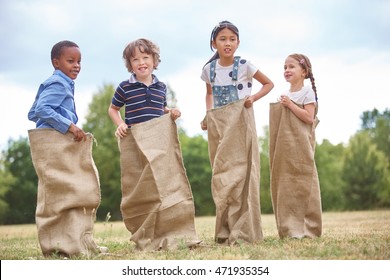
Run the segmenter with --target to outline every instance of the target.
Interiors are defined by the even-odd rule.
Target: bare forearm
[[[207,92],[206,97],[206,111],[210,110],[211,108],[212,110],[213,104],[213,98],[212,94],[208,94]]]
[[[273,83],[268,77],[258,70],[253,77],[256,80],[262,84],[262,86],[260,90],[257,93],[253,94],[253,101],[256,101],[260,99],[266,95],[273,89],[274,85]]]
[[[311,110],[307,110],[304,108],[302,108],[293,103],[290,103],[288,107],[297,117],[305,123],[310,124],[312,124],[314,120],[314,112],[311,112]]]
[[[116,126],[118,126],[124,123],[125,123],[122,118],[120,114],[120,111],[115,109],[111,107],[108,109],[108,113],[111,119]]]
[[[273,88],[274,86],[272,82],[270,83],[264,84],[260,90],[255,94],[253,95],[254,97],[254,101],[256,101],[267,95]]]

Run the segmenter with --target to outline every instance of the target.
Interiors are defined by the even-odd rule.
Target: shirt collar
[[[139,83],[143,84],[142,82],[138,81],[135,74],[132,74],[129,79],[129,83]],[[152,84],[158,83],[159,81],[157,77],[153,74],[152,75]]]
[[[69,84],[74,85],[74,80],[73,80],[66,75],[60,70],[58,70],[58,69],[54,71],[53,74],[53,75],[57,75],[65,79]]]

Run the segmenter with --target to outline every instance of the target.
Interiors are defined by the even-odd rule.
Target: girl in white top
[[[270,167],[272,201],[276,218],[278,231],[281,238],[290,237],[294,238],[313,237],[319,237],[322,233],[322,217],[320,189],[317,169],[315,163],[315,129],[318,121],[316,117],[317,109],[317,91],[310,61],[307,56],[300,54],[291,54],[286,58],[284,66],[284,77],[290,84],[290,89],[280,96],[280,104],[285,107],[288,114],[278,114],[282,117],[278,125],[270,119],[270,155],[272,152]],[[304,79],[310,79],[312,86],[304,86]],[[275,116],[274,112],[271,106],[271,116]],[[292,115],[296,117],[296,121],[292,119]],[[280,127],[284,128],[283,132]]]
[[[261,226],[259,188],[260,170],[256,168],[259,164],[256,160],[252,160],[252,155],[257,153],[258,147],[253,143],[257,143],[257,136],[251,126],[255,126],[250,119],[253,103],[267,94],[273,87],[273,83],[250,62],[234,55],[239,45],[239,32],[236,26],[227,21],[221,21],[212,31],[210,41],[211,50],[216,50],[215,55],[207,62],[202,71],[201,78],[206,84],[206,106],[207,114],[205,119],[200,123],[203,130],[208,130],[209,150],[217,150],[214,156],[210,152],[210,158],[213,174],[211,186],[214,201],[216,205],[216,216],[215,239],[216,243],[233,245],[239,240],[249,242],[257,242],[263,239]],[[215,136],[217,129],[226,132],[232,127],[236,128],[236,123],[224,122],[218,119],[213,119],[213,116],[230,109],[226,105],[240,99],[243,99],[240,110],[247,111],[248,119],[242,119],[242,125],[252,132],[245,135],[249,137],[247,149],[232,147],[232,137],[228,134],[222,133]],[[251,95],[253,78],[263,85],[255,94]],[[231,157],[235,155],[242,160],[237,162]],[[207,126],[206,120],[211,118],[213,122]],[[246,170],[246,172],[235,172],[238,170]],[[231,174],[237,174],[233,180]],[[226,141],[221,140],[226,136]],[[226,162],[231,163],[226,166]]]
[[[280,103],[291,110],[299,119],[308,124],[312,124],[314,121],[317,108],[317,95],[314,76],[313,76],[311,63],[307,56],[300,54],[291,54],[286,58],[284,66],[284,76],[286,81],[290,83],[290,89],[280,96]],[[311,86],[304,86],[304,80],[309,78],[311,82]],[[297,104],[302,105],[301,109]]]
[[[220,86],[231,85],[233,84],[236,88],[239,99],[247,98],[245,102],[245,107],[248,108],[252,106],[254,102],[268,94],[274,86],[271,80],[248,61],[239,57],[237,80],[232,83],[233,68],[234,64],[235,53],[240,43],[238,28],[229,21],[222,21],[212,30],[210,41],[210,47],[213,51],[216,50],[216,52],[212,58],[207,62],[202,72],[201,78],[206,84],[206,110],[208,110],[216,107],[214,103],[213,95],[216,95],[213,91],[213,85]],[[262,88],[254,94],[251,94],[253,78],[262,84]],[[210,78],[210,68],[212,60],[216,60],[215,71],[215,80],[213,83]],[[201,121],[201,127],[203,130],[207,130],[207,125],[205,121]]]

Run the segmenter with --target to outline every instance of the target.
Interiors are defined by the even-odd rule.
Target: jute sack
[[[93,136],[89,134],[86,141],[79,142],[73,141],[73,135],[69,132],[64,135],[53,129],[44,128],[40,129],[33,129],[28,131],[32,159],[38,178],[38,192],[36,214],[36,221],[40,246],[44,255],[57,253],[69,256],[81,254],[89,255],[98,252],[93,237],[93,227],[96,215],[96,211],[100,203],[100,188],[98,172],[92,157]]]
[[[260,210],[260,158],[253,108],[245,108],[244,105],[245,100],[240,100],[221,107],[207,111],[207,119],[209,150],[209,154],[212,170],[212,193],[216,208],[216,220],[215,237],[217,242],[232,244],[239,240],[250,242],[255,242],[263,239]]]
[[[321,235],[322,231],[322,216],[320,190],[318,175],[314,159],[315,147],[315,129],[318,123],[318,118],[312,125],[306,124],[296,117],[290,110],[279,103],[270,103],[269,132],[270,162],[270,179],[272,203],[277,225],[278,232],[280,237],[293,237],[297,238],[308,237],[317,237]]]
[[[200,242],[196,234],[194,221],[195,211],[191,189],[184,166],[175,122],[171,119],[170,114],[136,125],[127,131],[127,136],[119,140],[121,171],[121,182],[122,192],[121,211],[125,225],[132,235],[130,240],[134,242],[138,250],[156,250],[176,248],[181,245],[192,247]]]

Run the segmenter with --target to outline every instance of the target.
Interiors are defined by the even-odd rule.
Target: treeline
[[[362,123],[361,129],[352,136],[347,144],[334,145],[325,139],[321,144],[317,143],[315,157],[320,181],[323,211],[336,211],[390,208],[390,112],[387,108],[383,113],[374,109],[362,113],[361,118]],[[93,133],[98,142],[93,151],[94,160],[99,171],[102,197],[100,206],[97,212],[98,220],[104,221],[110,215],[112,220],[121,220],[120,205],[121,198],[119,153],[117,141],[114,135],[115,128],[108,116],[107,109],[115,89],[113,85],[104,85],[94,96],[89,106],[89,112],[83,129]],[[0,224],[13,224],[34,223],[37,191],[37,177],[31,159],[28,138],[21,138],[17,140],[10,139],[7,148],[1,153],[0,164]],[[179,133],[184,163],[193,192],[196,211],[196,216],[214,215],[215,209],[210,189],[211,171],[209,160],[207,139],[202,135],[188,136],[178,120]],[[264,136],[259,138],[261,170],[261,207],[262,213],[272,213],[272,207],[270,194],[268,136],[268,128],[264,127]],[[174,106],[176,101],[175,94],[171,89],[168,95],[169,106]]]

